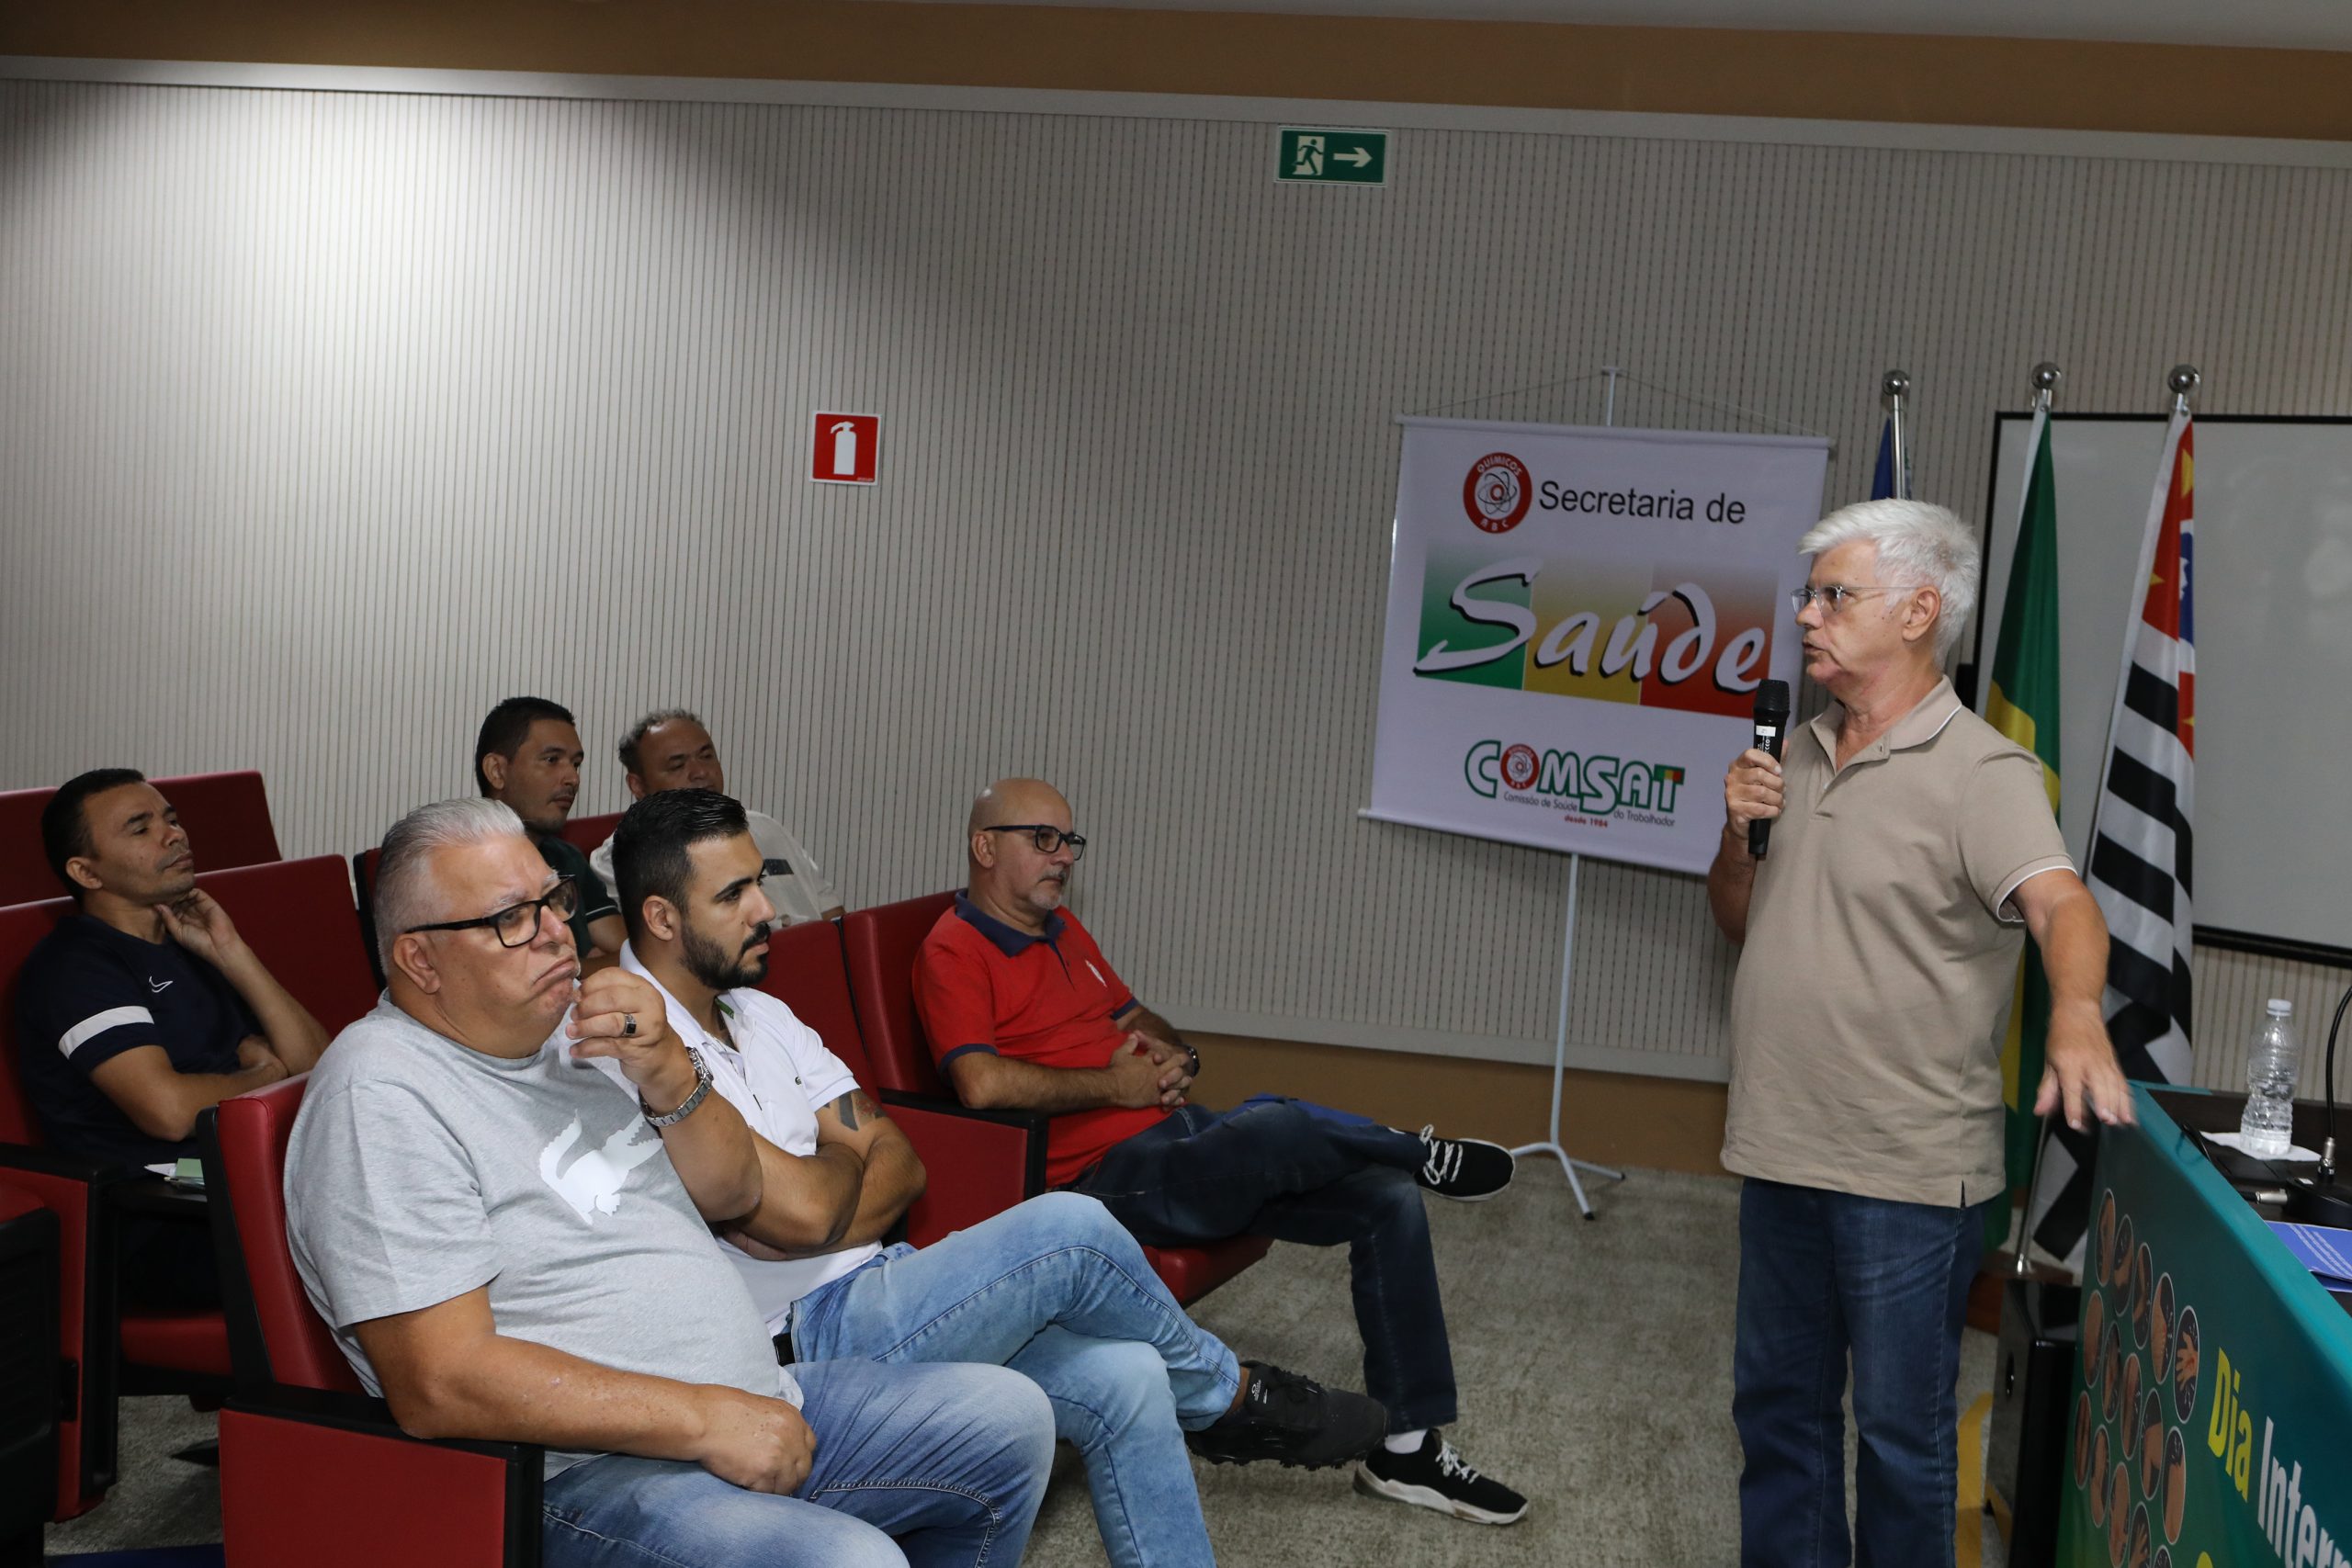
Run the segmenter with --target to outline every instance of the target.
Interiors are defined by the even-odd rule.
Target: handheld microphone
[[[1758,685],[1754,706],[1754,749],[1764,750],[1777,761],[1782,757],[1784,733],[1792,709],[1789,683],[1777,680],[1765,680]],[[1771,822],[1769,818],[1752,821],[1748,829],[1749,853],[1758,860],[1766,855]]]

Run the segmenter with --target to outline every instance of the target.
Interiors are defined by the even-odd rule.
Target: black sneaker
[[[1467,1521],[1500,1526],[1515,1523],[1527,1513],[1527,1499],[1465,1463],[1455,1449],[1434,1429],[1425,1432],[1419,1450],[1401,1455],[1378,1447],[1357,1463],[1353,1483],[1357,1491],[1441,1511]]]
[[[1506,1147],[1490,1142],[1474,1139],[1445,1139],[1435,1136],[1433,1125],[1424,1127],[1419,1134],[1424,1152],[1423,1162],[1415,1174],[1419,1186],[1441,1196],[1460,1201],[1481,1201],[1509,1186],[1515,1173],[1515,1159]]]
[[[1386,1432],[1386,1415],[1380,1405],[1363,1395],[1342,1390],[1327,1390],[1313,1381],[1266,1363],[1247,1360],[1250,1382],[1239,1406],[1208,1428],[1186,1435],[1191,1450],[1212,1462],[1239,1464],[1272,1459],[1287,1467],[1327,1468],[1355,1459],[1376,1446]]]

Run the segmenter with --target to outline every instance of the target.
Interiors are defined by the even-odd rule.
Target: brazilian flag
[[[2059,807],[2059,618],[2054,484],[2046,412],[2037,412],[2030,438],[2028,479],[1992,668],[1984,716],[1996,729],[2040,758],[2053,815]],[[2041,1122],[2031,1109],[2042,1074],[2051,998],[2038,948],[2029,940],[2022,958],[2002,1055],[2006,1122],[2006,1174],[2014,1192],[2030,1185],[2039,1149]],[[1996,1247],[2007,1240],[2008,1213],[2002,1207],[1987,1222],[1987,1246]]]

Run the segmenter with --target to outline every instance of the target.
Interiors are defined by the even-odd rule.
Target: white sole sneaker
[[[1495,1513],[1450,1497],[1431,1488],[1385,1481],[1372,1473],[1359,1461],[1354,1474],[1354,1488],[1363,1494],[1428,1508],[1464,1521],[1495,1526],[1506,1526],[1518,1522],[1528,1511],[1524,1502],[1518,1510],[1508,1514]]]

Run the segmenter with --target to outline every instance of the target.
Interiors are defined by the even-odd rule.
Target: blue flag
[[[1870,500],[1894,499],[1896,492],[1893,423],[1890,416],[1883,428]]]

